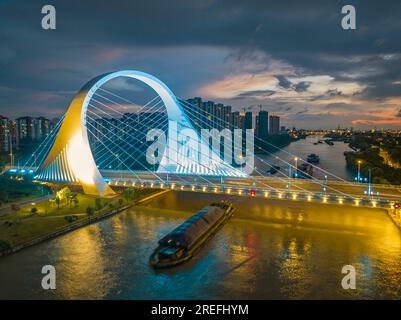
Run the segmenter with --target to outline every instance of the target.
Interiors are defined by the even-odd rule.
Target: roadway
[[[213,192],[214,188],[223,189],[231,188],[232,190],[241,189],[253,189],[282,192],[307,193],[319,194],[326,195],[349,196],[354,198],[359,197],[368,197],[368,184],[364,183],[357,183],[342,181],[332,181],[300,179],[291,179],[285,178],[256,176],[248,178],[225,178],[210,176],[198,176],[167,174],[159,174],[155,175],[147,172],[140,172],[135,174],[131,172],[102,171],[103,176],[113,182],[130,185],[132,182],[149,184],[149,183],[169,185],[173,184],[178,187],[182,185],[194,185],[198,188],[206,187],[209,191]],[[371,197],[399,201],[401,198],[401,188],[396,186],[379,185],[371,184]]]

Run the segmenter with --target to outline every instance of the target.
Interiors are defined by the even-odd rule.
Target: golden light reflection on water
[[[58,285],[58,290],[62,296],[68,299],[84,298],[89,299],[100,299],[106,296],[115,283],[116,279],[114,275],[107,270],[109,258],[104,255],[104,240],[101,234],[101,229],[99,224],[95,224],[85,228],[81,229],[66,236],[61,238],[58,247],[60,256],[64,258],[55,266],[59,277],[57,281],[63,285]],[[119,263],[115,259],[113,262],[114,266]]]

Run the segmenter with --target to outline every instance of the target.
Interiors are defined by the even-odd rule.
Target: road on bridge
[[[368,184],[342,181],[295,179],[272,177],[253,176],[249,178],[224,178],[213,176],[197,176],[166,174],[157,173],[157,177],[155,174],[142,172],[138,173],[109,171],[102,171],[103,176],[108,179],[115,181],[128,182],[152,182],[163,181],[163,183],[174,184],[178,186],[183,184],[188,185],[193,184],[199,186],[220,187],[222,182],[225,188],[256,188],[260,189],[297,192],[323,193],[357,197],[367,196],[368,188]],[[401,199],[401,188],[394,186],[380,185],[372,184],[371,191],[375,197],[377,196],[381,198],[397,200]]]

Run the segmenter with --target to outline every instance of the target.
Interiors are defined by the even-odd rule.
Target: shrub
[[[77,216],[73,215],[69,215],[64,217],[66,221],[70,223],[75,221],[79,218]]]
[[[31,213],[35,214],[36,212],[37,214],[38,209],[36,207],[32,207],[34,208],[31,208]]]
[[[20,209],[20,207],[18,205],[14,204],[12,204],[11,207],[12,210],[15,211],[19,211]]]
[[[2,240],[0,238],[0,252],[5,251],[11,249],[11,245],[8,241]]]
[[[100,210],[102,207],[102,203],[101,198],[95,198],[95,206],[96,210]]]
[[[89,216],[94,214],[94,208],[89,206],[86,208],[86,212]]]

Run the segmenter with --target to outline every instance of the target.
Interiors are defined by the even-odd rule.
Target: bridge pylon
[[[41,165],[39,167],[35,179],[46,181],[62,183],[78,184],[82,186],[86,194],[108,196],[115,194],[109,185],[104,180],[99,171],[93,158],[92,152],[90,148],[86,126],[86,116],[87,106],[91,96],[91,91],[101,77],[97,77],[89,82],[79,91],[70,104],[64,118],[54,143]]]

